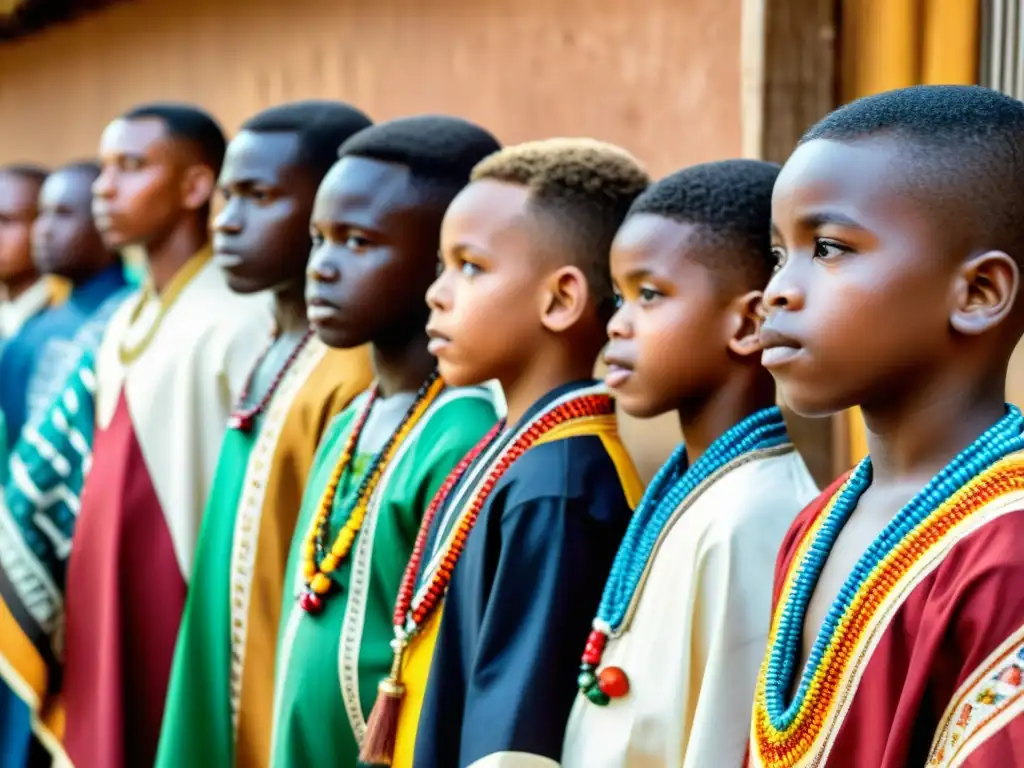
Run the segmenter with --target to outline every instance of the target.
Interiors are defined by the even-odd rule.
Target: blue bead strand
[[[818,669],[845,614],[874,568],[918,526],[962,487],[1005,456],[1024,449],[1024,417],[1016,407],[1008,405],[1006,415],[954,458],[906,505],[890,520],[857,562],[827,614],[802,673],[797,691],[787,707],[786,699],[795,671],[808,604],[835,541],[872,479],[870,456],[861,462],[841,489],[827,519],[823,522],[796,573],[786,603],[782,609],[765,676],[765,705],[772,727],[783,732],[793,723],[800,711]]]
[[[681,445],[656,475],[637,507],[615,559],[600,602],[595,623],[607,625],[611,631],[617,630],[623,621],[656,544],[666,524],[685,499],[709,477],[731,462],[750,452],[780,445],[789,441],[781,412],[776,406],[757,412],[731,428],[714,441],[700,458],[687,468],[685,445]]]

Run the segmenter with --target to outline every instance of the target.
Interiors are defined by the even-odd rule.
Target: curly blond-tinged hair
[[[609,270],[609,253],[611,244],[633,201],[650,184],[650,178],[638,160],[625,150],[609,143],[584,138],[558,138],[531,142],[508,147],[488,157],[475,166],[471,177],[473,181],[490,180],[519,185],[528,189],[534,211],[548,219],[562,240],[562,252],[583,271],[594,299],[604,312],[610,312],[613,305],[613,294]]]

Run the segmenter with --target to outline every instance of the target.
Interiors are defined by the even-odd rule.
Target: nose
[[[241,207],[237,197],[229,197],[223,204],[222,208],[215,218],[213,223],[214,231],[226,234],[237,234],[242,231],[243,221],[241,213]]]
[[[766,313],[781,309],[792,311],[797,311],[803,308],[805,302],[803,289],[800,287],[795,269],[788,264],[784,264],[772,276],[763,294],[762,306]]]
[[[307,269],[307,277],[310,281],[324,283],[337,283],[340,279],[340,272],[330,258],[329,249],[322,245],[312,247],[311,255]]]
[[[629,304],[623,303],[616,311],[608,322],[607,327],[607,334],[610,339],[623,339],[630,338],[633,332],[631,320],[629,313]]]
[[[108,198],[112,197],[115,187],[114,182],[114,171],[110,166],[103,167],[100,174],[93,183],[91,190],[92,194],[95,198]]]
[[[448,270],[442,270],[436,279],[428,289],[426,295],[426,302],[428,307],[433,311],[441,311],[449,309],[451,305],[451,293],[447,278]]]

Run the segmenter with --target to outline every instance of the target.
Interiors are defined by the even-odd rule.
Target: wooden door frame
[[[839,5],[841,0],[742,0],[741,51],[741,134],[743,155],[783,163],[805,130],[837,106]],[[850,460],[848,414],[842,413],[826,419],[805,419],[787,411],[787,418],[794,440],[819,484],[824,484],[848,469]]]

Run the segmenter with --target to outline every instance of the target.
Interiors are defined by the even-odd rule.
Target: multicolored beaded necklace
[[[596,705],[606,706],[612,698],[624,697],[629,691],[628,677],[619,667],[608,667],[598,671],[608,639],[619,631],[648,568],[650,560],[664,528],[681,504],[710,478],[731,464],[755,452],[779,446],[789,442],[781,412],[776,406],[751,415],[719,436],[701,457],[687,468],[685,445],[681,445],[655,477],[637,507],[612,566],[582,659],[578,683],[581,693]]]
[[[402,579],[393,617],[395,639],[391,641],[393,664],[388,678],[380,683],[378,698],[368,722],[367,733],[360,759],[364,763],[390,766],[393,752],[398,708],[406,690],[401,679],[402,664],[405,652],[413,638],[419,634],[437,611],[448,589],[454,568],[462,554],[469,535],[493,490],[514,462],[552,430],[573,421],[590,417],[614,415],[614,402],[601,384],[582,391],[577,389],[552,403],[542,412],[510,433],[501,434],[504,424],[497,424],[459,464],[434,496],[425,514],[409,561]],[[441,510],[458,504],[460,516],[439,551],[424,571],[421,589],[416,588],[433,522]],[[449,497],[457,487],[460,491],[448,505]],[[461,500],[466,494],[470,497],[464,506]]]
[[[313,336],[313,330],[308,327],[281,367],[277,372],[263,396],[256,404],[248,408],[243,407],[248,402],[257,372],[269,354],[280,333],[275,330],[269,343],[251,370],[228,421],[228,428],[245,432],[251,431],[257,418],[268,406],[285,376]]]
[[[400,446],[445,387],[444,382],[435,370],[420,388],[412,404],[396,430],[392,433],[383,447],[373,458],[346,513],[342,517],[345,521],[327,553],[326,548],[331,514],[340,484],[357,452],[359,440],[379,392],[377,386],[372,390],[350,434],[323,494],[303,544],[302,559],[304,586],[298,597],[299,604],[306,612],[315,615],[322,611],[326,599],[335,583],[330,576],[349,554],[362,523],[377,483]]]
[[[822,665],[831,640],[860,586],[871,572],[911,531],[955,493],[980,473],[1007,455],[1024,449],[1024,418],[1018,408],[1008,405],[1006,415],[954,458],[913,498],[893,517],[860,558],[833,603],[818,634],[802,674],[797,692],[787,706],[786,699],[794,675],[807,607],[827,558],[841,530],[871,482],[872,466],[870,457],[863,459],[837,494],[835,500],[799,568],[778,620],[777,632],[767,658],[765,704],[772,726],[781,732],[793,723]]]

